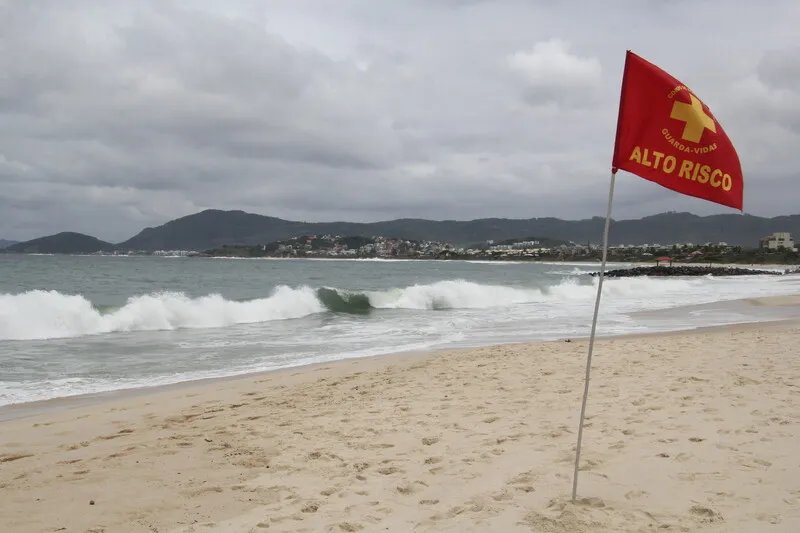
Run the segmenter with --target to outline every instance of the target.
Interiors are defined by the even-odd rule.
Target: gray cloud
[[[517,51],[508,57],[509,67],[522,78],[524,86],[524,99],[532,106],[545,106],[553,104],[559,108],[574,109],[582,109],[597,103],[597,90],[601,83],[602,68],[598,59],[594,57],[581,58],[569,52],[569,43],[557,39],[535,43],[531,50]]]
[[[397,217],[457,218],[554,216],[577,218],[604,214],[624,50],[630,48],[682,79],[710,105],[739,150],[746,176],[746,211],[771,216],[797,210],[796,148],[800,142],[800,75],[797,58],[800,39],[792,23],[800,14],[795,2],[776,0],[768,11],[750,3],[713,1],[691,4],[692,18],[679,3],[654,2],[580,3],[468,0],[411,0],[404,2],[301,0],[184,0],[18,0],[0,7],[0,237],[25,239],[70,228],[117,242],[153,225],[206,208],[241,209],[290,219],[367,221]],[[633,176],[620,174],[615,211],[617,219],[682,208],[704,214],[727,210],[702,201],[683,197]]]

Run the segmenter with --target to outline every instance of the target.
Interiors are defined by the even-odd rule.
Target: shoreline
[[[325,257],[286,257],[264,256],[255,257],[188,255],[134,254],[70,254],[5,252],[0,249],[0,257],[9,256],[92,257],[141,257],[177,259],[251,260],[267,260],[290,261],[294,260],[327,261],[406,262],[428,262],[432,261],[478,263],[484,264],[497,263],[515,263],[519,264],[528,263],[554,265],[574,264],[579,265],[601,265],[601,258],[572,258],[560,260],[552,257],[544,258],[512,257],[503,258],[481,257],[438,258],[434,257],[339,257],[335,256]],[[676,266],[698,267],[709,266],[729,268],[734,267],[749,267],[757,269],[776,270],[784,271],[792,267],[800,269],[800,263],[749,263],[678,261],[672,263]],[[607,260],[607,266],[616,265],[651,266],[661,264],[654,259],[649,261],[639,260]]]
[[[229,381],[236,381],[300,371],[313,371],[318,367],[342,364],[352,361],[368,361],[374,359],[391,359],[395,358],[436,356],[436,354],[475,350],[485,348],[502,348],[519,345],[526,346],[557,342],[588,341],[589,335],[584,336],[562,337],[552,340],[540,340],[493,344],[478,344],[461,347],[403,351],[357,357],[351,357],[325,362],[307,363],[260,371],[193,379],[160,385],[132,387],[15,403],[0,406],[0,423],[110,402],[137,398]],[[603,335],[600,331],[596,337],[597,341],[631,338],[645,338],[695,333],[710,332],[731,327],[747,328],[754,327],[775,327],[800,322],[800,317],[792,316],[763,317],[759,318],[754,316],[754,320],[733,322],[718,325],[700,326],[670,330]],[[763,308],[773,308],[800,307],[800,294],[731,300],[712,303],[636,312],[631,314],[655,319],[695,308],[706,308],[716,305],[748,305]]]
[[[0,461],[4,474],[0,489],[0,510],[7,533],[82,532],[247,533],[265,531],[502,531],[511,533],[537,531],[628,533],[661,529],[734,533],[796,531],[800,524],[799,466],[794,458],[800,423],[795,407],[800,394],[800,362],[793,356],[800,320],[720,326],[686,332],[646,333],[597,339],[584,437],[578,503],[568,501],[588,339],[515,344],[345,360],[117,399],[0,423]]]

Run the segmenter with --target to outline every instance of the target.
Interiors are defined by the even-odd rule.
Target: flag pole
[[[620,94],[620,103],[619,107],[610,182],[606,217],[604,227],[601,266],[599,274],[597,292],[591,329],[589,340],[584,387],[578,430],[573,478],[572,497],[572,503],[576,501],[581,449],[585,414],[588,397],[592,357],[601,297],[607,259],[608,241],[616,174],[618,170],[617,154],[620,140],[624,98],[626,90],[628,67],[631,56],[631,51],[627,49],[625,59]]]
[[[584,390],[580,414],[573,479],[572,498],[573,503],[576,499],[579,468],[584,421],[589,389],[592,356],[601,297],[607,258],[608,240],[612,209],[615,180],[617,169],[613,168],[611,175],[607,209],[603,237],[603,242],[601,266],[599,274],[597,292],[589,341],[586,369]]]

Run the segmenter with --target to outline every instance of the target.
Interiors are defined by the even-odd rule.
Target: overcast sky
[[[295,220],[374,221],[400,217],[453,218],[557,216],[572,219],[604,215],[625,50],[630,49],[681,79],[708,104],[738,149],[745,177],[745,213],[770,216],[800,212],[800,2],[794,0],[768,2],[677,0],[583,1],[523,0],[0,0],[0,237],[22,240],[69,229],[120,242],[141,230],[207,208],[237,209]],[[626,173],[618,174],[614,217],[632,218],[673,210],[705,214],[737,211],[683,196]]]

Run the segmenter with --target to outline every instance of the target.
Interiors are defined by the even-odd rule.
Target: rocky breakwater
[[[605,277],[626,277],[649,276],[658,276],[662,277],[671,276],[731,276],[754,275],[783,275],[783,273],[778,271],[753,269],[734,267],[712,266],[683,266],[677,265],[673,266],[659,265],[658,266],[636,267],[625,269],[610,270],[605,273]],[[598,276],[600,272],[590,272],[590,276]]]

